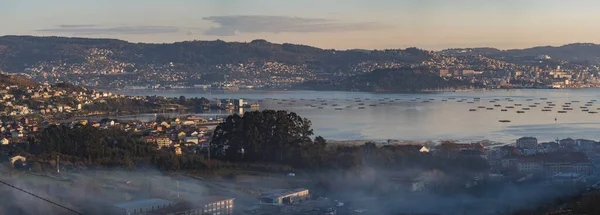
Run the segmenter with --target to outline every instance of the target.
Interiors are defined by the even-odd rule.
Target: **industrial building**
[[[175,205],[150,212],[148,215],[229,215],[233,214],[234,202],[234,198],[223,197],[217,196],[208,196],[200,199],[200,200],[192,202],[183,202],[175,204]]]
[[[309,189],[299,188],[298,189],[286,190],[276,190],[265,192],[263,192],[259,199],[261,203],[266,204],[278,205],[287,204],[293,204],[296,202],[301,201],[308,200],[310,196],[309,193]]]
[[[172,202],[167,200],[154,198],[156,199],[150,199],[142,200],[117,203],[113,205],[113,214],[118,215],[144,215],[157,210],[173,206],[175,204]]]

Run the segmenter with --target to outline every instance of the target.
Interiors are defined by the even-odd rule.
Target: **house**
[[[538,145],[538,142],[537,138],[533,137],[520,137],[516,142],[516,147],[520,149],[537,149]]]
[[[298,188],[299,189],[285,190],[274,190],[262,193],[258,198],[262,204],[278,205],[289,204],[294,204],[294,202],[307,200],[310,197],[308,189]]]
[[[591,175],[593,172],[593,166],[585,153],[577,152],[569,152],[565,153],[555,152],[555,153],[531,155],[517,158],[517,167],[518,171],[528,173],[540,173],[547,176],[551,176],[560,173],[575,173],[585,175]]]
[[[177,135],[178,139],[179,139],[183,140],[187,135],[185,132],[179,132]]]
[[[184,137],[183,139],[184,143],[192,143],[196,144],[200,143],[198,141],[198,137],[194,136],[190,136],[192,137]]]
[[[173,206],[175,204],[172,202],[167,200],[155,198],[156,199],[150,199],[142,200],[117,203],[112,206],[112,214],[119,215],[144,215],[157,210],[162,209]]]
[[[9,158],[9,160],[12,165],[14,165],[16,161],[20,160],[25,166],[26,162],[26,157],[22,156],[20,154]]]
[[[168,137],[164,136],[145,136],[144,139],[147,142],[145,143],[150,143],[157,144],[159,149],[163,147],[171,147],[169,146],[173,143],[172,142]]]
[[[14,131],[12,132],[11,133],[11,137],[14,138],[23,137],[24,135],[22,131]]]

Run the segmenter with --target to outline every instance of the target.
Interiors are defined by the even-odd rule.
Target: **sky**
[[[600,1],[594,0],[567,1],[563,0],[0,0],[0,35],[23,35],[115,38],[134,42],[167,43],[189,40],[218,40],[248,42],[255,39],[265,39],[271,42],[304,44],[323,48],[346,49],[388,49],[412,47],[434,50],[449,48],[482,47],[494,47],[502,49],[523,48],[546,45],[560,45],[578,42],[600,43]]]

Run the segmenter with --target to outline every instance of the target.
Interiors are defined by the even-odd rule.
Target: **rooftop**
[[[308,191],[308,189],[302,188],[297,188],[295,189],[280,189],[263,192],[260,196],[260,198],[268,197],[272,198],[281,197],[293,194],[304,191]]]
[[[234,198],[225,197],[217,196],[206,196],[208,197],[203,197],[196,201],[192,202],[181,202],[174,205],[170,207],[163,208],[152,212],[152,214],[160,215],[162,214],[166,214],[179,213],[197,209],[201,209],[207,204],[224,201],[227,200],[234,200]]]
[[[144,208],[159,205],[169,205],[173,204],[172,202],[167,200],[155,198],[156,199],[150,199],[133,201],[117,203],[112,206],[123,209],[131,209]]]

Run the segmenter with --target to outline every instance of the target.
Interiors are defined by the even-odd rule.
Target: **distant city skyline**
[[[0,0],[0,35],[66,36],[71,37],[114,38],[133,42],[166,43],[188,40],[217,40],[248,42],[255,39],[265,39],[272,42],[304,44],[323,48],[346,49],[378,49],[416,47],[431,50],[438,50],[447,48],[488,47],[507,49],[574,43],[600,43],[600,31],[597,27],[600,22],[600,14],[595,10],[600,7],[600,2],[592,0],[579,0],[572,4],[559,0],[514,0],[498,1],[464,0],[326,0],[292,0],[280,1],[258,0],[194,0],[130,0],[124,1],[110,0],[96,1],[56,0],[52,1],[40,0],[17,1],[13,0]]]

